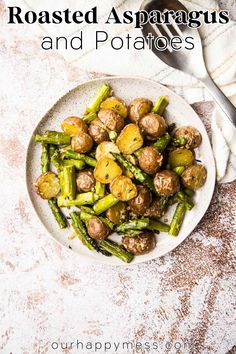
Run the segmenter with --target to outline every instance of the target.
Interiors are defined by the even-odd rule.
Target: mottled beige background
[[[159,350],[144,353],[173,353],[232,354],[236,352],[235,293],[235,254],[236,183],[216,186],[215,194],[208,212],[195,230],[181,246],[166,256],[148,263],[129,267],[81,266],[79,257],[56,244],[48,236],[33,210],[26,192],[24,170],[26,148],[34,126],[56,99],[82,81],[96,77],[96,73],[81,73],[56,53],[45,52],[40,49],[40,38],[25,25],[9,28],[5,23],[3,2],[0,2],[1,29],[0,34],[1,91],[0,104],[1,119],[0,150],[1,180],[0,212],[1,224],[0,249],[0,354],[15,354],[77,353],[75,349],[53,350],[50,343],[56,341],[113,342],[124,341],[159,342]],[[206,102],[193,105],[209,131],[213,103]],[[223,2],[231,9],[232,17],[236,7],[235,0]],[[139,351],[118,349],[118,354],[137,353]],[[85,350],[78,353],[93,353],[94,351]],[[96,352],[105,354],[105,349]],[[110,350],[106,353],[116,353]]]

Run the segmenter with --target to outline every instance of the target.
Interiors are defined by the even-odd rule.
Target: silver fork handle
[[[219,106],[223,111],[231,122],[236,128],[236,109],[232,103],[230,101],[218,87],[211,78],[208,74],[203,78],[201,78],[201,80],[205,86],[210,92],[213,97]]]

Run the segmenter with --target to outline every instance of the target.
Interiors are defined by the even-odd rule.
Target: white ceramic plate
[[[153,81],[134,77],[110,77],[90,81],[80,85],[63,96],[40,121],[36,128],[34,133],[42,133],[48,130],[60,130],[60,123],[64,118],[72,115],[81,116],[85,109],[87,103],[94,95],[100,85],[104,82],[108,83],[114,91],[115,95],[129,102],[133,99],[139,97],[146,97],[154,101],[161,95],[168,95],[169,100],[169,104],[165,112],[165,116],[168,122],[176,122],[177,126],[190,125],[195,127],[202,133],[202,143],[196,151],[196,158],[202,161],[206,167],[208,172],[207,180],[204,186],[197,191],[195,198],[195,207],[189,212],[187,212],[180,232],[177,237],[172,237],[165,233],[160,233],[157,237],[157,246],[153,251],[145,255],[140,256],[136,256],[131,264],[139,263],[162,256],[177,247],[191,232],[199,222],[205,213],[211,200],[214,189],[215,181],[215,168],[213,155],[209,139],[204,126],[198,116],[190,106],[180,97],[165,87]],[[68,229],[60,230],[49,209],[47,202],[39,197],[34,191],[33,184],[41,172],[40,167],[41,145],[34,143],[33,134],[28,147],[26,167],[26,174],[27,186],[30,197],[37,214],[45,227],[54,239],[67,248],[70,246],[74,252],[78,253],[80,263],[101,263],[117,265],[124,263],[115,257],[106,257],[96,252],[92,252],[86,249],[77,238],[69,241],[68,236],[72,233],[72,229]],[[172,206],[167,215],[169,222],[176,206]],[[118,238],[115,234],[114,239]]]

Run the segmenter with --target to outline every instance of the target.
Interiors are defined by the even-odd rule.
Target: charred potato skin
[[[149,207],[152,201],[152,195],[148,188],[144,186],[140,185],[138,185],[137,188],[138,192],[137,196],[129,201],[128,204],[130,208],[131,212],[132,212],[138,215],[143,215],[145,212]]]
[[[115,111],[111,109],[101,109],[98,113],[98,117],[103,124],[104,124],[106,128],[110,130],[115,131],[118,133],[123,129],[124,125],[124,118],[121,116]]]
[[[81,132],[81,133],[72,137],[71,142],[72,149],[76,152],[81,153],[85,153],[90,152],[93,146],[93,141],[90,135],[84,132]]]
[[[94,239],[99,241],[103,240],[109,235],[110,231],[109,227],[98,218],[97,217],[93,217],[91,218],[90,218],[87,224],[87,230],[89,235]]]
[[[127,236],[123,236],[122,240],[122,244],[126,250],[134,254],[135,255],[142,255],[148,253],[154,249],[156,245],[156,239],[154,233],[150,231],[143,231],[145,232],[141,232],[138,236],[131,237]]]
[[[89,135],[90,135],[96,144],[99,144],[105,141],[109,141],[109,136],[107,131],[104,125],[100,120],[99,118],[95,118],[91,123],[88,130]]]
[[[87,124],[80,118],[75,116],[71,116],[63,120],[62,124],[61,122],[61,127],[63,131],[67,134],[71,136],[79,134],[80,132],[84,132],[86,133],[88,129]]]
[[[187,188],[194,190],[195,190],[201,187],[205,184],[207,177],[207,172],[206,168],[203,165],[197,164],[187,167],[186,170],[182,173],[181,177],[181,181],[183,185]]]
[[[162,164],[163,157],[160,152],[159,152],[151,146],[147,146],[143,148],[138,157],[138,160],[140,168],[145,172],[149,174],[153,174],[157,172],[160,168]]]
[[[120,202],[115,205],[109,208],[106,212],[106,216],[113,224],[118,225],[123,222],[127,219],[128,213],[127,207],[125,202]]]
[[[167,125],[164,118],[161,116],[157,114],[153,113],[149,113],[140,119],[139,123],[139,127],[140,127],[142,133],[151,139],[156,139],[160,137],[164,134],[165,134],[167,129]]]
[[[157,199],[154,199],[149,207],[142,216],[147,217],[153,219],[158,219],[162,217],[166,212],[168,208],[168,206],[167,205],[163,206],[160,198],[155,198]]]
[[[132,101],[129,106],[129,117],[132,122],[138,124],[139,120],[145,115],[150,112],[153,106],[153,102],[148,99],[144,98],[137,98]]]
[[[186,146],[188,149],[192,149],[196,148],[200,145],[202,141],[202,137],[200,132],[195,128],[191,126],[185,126],[177,129],[176,130],[174,136],[177,137],[184,137],[186,140],[187,141]]]
[[[77,174],[76,179],[76,183],[78,191],[79,192],[87,192],[94,191],[95,185],[95,179],[91,170],[86,170],[88,171],[82,171]]]
[[[162,170],[164,171],[157,172],[154,179],[154,184],[156,191],[159,196],[168,197],[176,193],[180,190],[180,185],[179,178],[173,171],[167,170]]]

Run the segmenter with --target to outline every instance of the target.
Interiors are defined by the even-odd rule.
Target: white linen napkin
[[[94,6],[98,7],[99,25],[80,24],[59,24],[39,25],[43,37],[48,35],[53,37],[58,36],[64,36],[71,38],[79,34],[82,29],[84,33],[84,49],[80,51],[70,49],[64,50],[58,49],[67,61],[85,71],[119,75],[138,75],[153,79],[167,86],[182,96],[190,103],[213,99],[201,83],[188,75],[169,67],[161,61],[149,50],[138,51],[132,48],[117,50],[112,49],[110,41],[100,45],[99,49],[95,51],[95,31],[107,31],[109,38],[119,35],[124,41],[128,32],[134,38],[141,35],[141,31],[130,25],[106,25],[105,22],[113,5],[120,15],[126,10],[138,11],[141,1],[133,0],[103,0],[102,3],[96,0],[83,0],[79,1],[71,0],[42,0],[38,1],[32,0],[6,0],[6,6],[20,6],[36,11],[48,10],[49,11],[66,9],[88,11]],[[211,77],[227,96],[232,96],[236,94],[236,23],[231,21],[227,24],[202,25],[199,30],[201,34],[206,64]],[[212,141],[217,169],[217,179],[223,183],[231,181],[236,178],[235,148],[236,130],[220,111],[217,107],[212,118]],[[189,10],[218,10],[217,0],[181,0]]]

